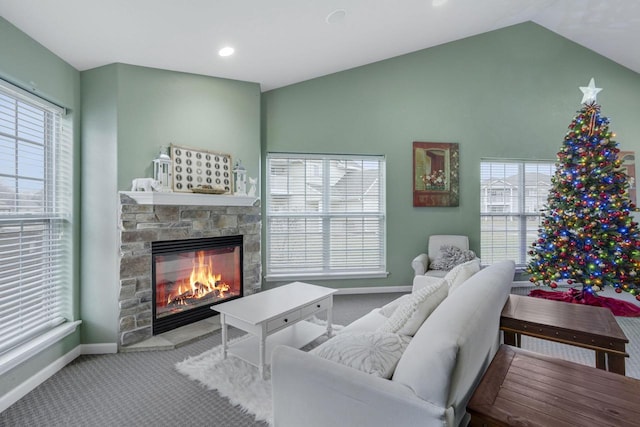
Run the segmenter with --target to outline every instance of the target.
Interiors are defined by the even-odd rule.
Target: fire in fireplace
[[[242,296],[242,257],[243,237],[239,235],[221,237],[170,241],[152,242],[153,326],[154,335],[218,314],[209,308],[215,304]]]

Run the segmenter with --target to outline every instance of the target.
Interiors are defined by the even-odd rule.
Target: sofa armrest
[[[429,259],[428,255],[423,253],[414,258],[411,265],[415,272],[415,276],[424,275],[427,270],[429,266]]]
[[[445,418],[445,409],[418,398],[412,390],[402,384],[374,376],[290,347],[276,346],[272,355],[273,420],[276,427],[377,426],[406,425],[443,425]]]

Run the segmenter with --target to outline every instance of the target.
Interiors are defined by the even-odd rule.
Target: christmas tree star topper
[[[580,89],[583,93],[583,97],[581,103],[585,104],[591,102],[596,102],[596,96],[603,88],[596,88],[594,78],[591,78],[588,86],[584,87],[580,87]]]

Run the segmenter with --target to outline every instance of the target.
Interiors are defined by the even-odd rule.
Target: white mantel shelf
[[[134,192],[121,192],[119,193],[130,197],[135,200],[138,204],[147,205],[185,205],[208,206],[253,206],[258,199],[257,197],[248,196],[226,195],[201,194],[197,193],[158,192],[146,192],[142,191]]]

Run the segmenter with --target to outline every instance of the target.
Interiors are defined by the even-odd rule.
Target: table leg
[[[506,344],[512,346],[518,346],[517,334],[514,332],[504,330],[503,333],[504,340],[504,344]]]
[[[225,316],[225,314],[221,313],[220,314],[221,329],[222,335],[222,347],[223,359],[226,359],[227,357],[228,344],[227,337],[227,326]]]
[[[259,338],[259,372],[262,379],[266,379],[265,364],[266,342],[266,335],[263,330]]]
[[[606,370],[606,356],[605,352],[596,350],[595,355],[595,362],[596,368],[604,370]]]
[[[618,374],[625,375],[625,357],[612,354],[608,352],[607,356],[608,370]]]
[[[327,309],[327,335],[328,337],[332,337],[333,333],[332,324],[333,315],[332,304],[330,304]]]

